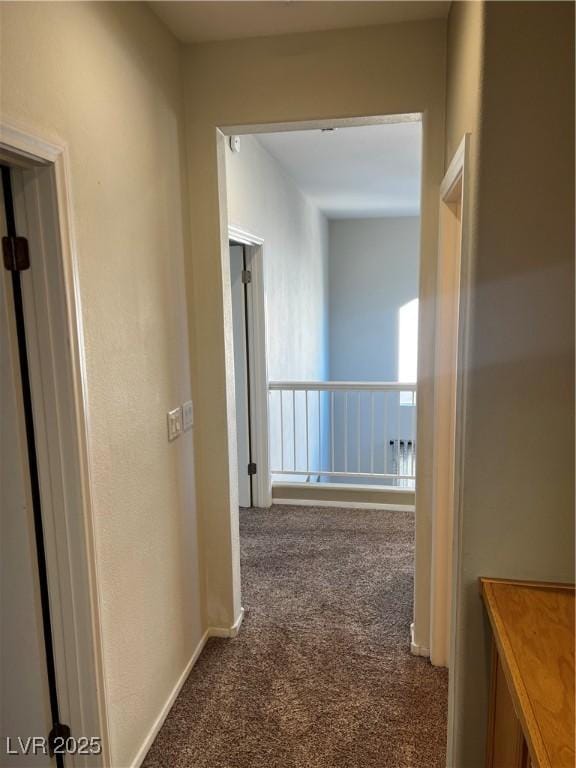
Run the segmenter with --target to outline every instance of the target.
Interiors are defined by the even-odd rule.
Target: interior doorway
[[[262,237],[230,225],[228,232],[228,264],[230,280],[231,318],[234,365],[234,389],[235,407],[237,483],[238,501],[240,508],[259,507],[269,507],[271,503],[271,489],[268,452],[267,362],[266,315],[263,272],[264,242]]]
[[[256,472],[257,466],[254,460],[253,451],[251,408],[251,383],[250,370],[251,344],[249,319],[251,308],[251,293],[249,289],[251,277],[246,254],[247,246],[230,241],[230,269],[234,347],[235,392],[236,400],[237,449],[238,461],[238,483],[239,505],[243,508],[252,507],[254,499],[253,486],[253,478]]]
[[[10,744],[3,737],[1,765],[100,766],[110,762],[99,629],[100,623],[96,583],[88,452],[84,352],[76,278],[77,264],[70,215],[66,149],[0,123],[0,163],[3,167],[3,263],[0,268],[0,333],[2,369],[1,425],[1,504],[2,580],[1,584],[2,668],[2,737],[13,736]],[[67,752],[67,730],[81,747],[83,734],[90,734],[85,751]],[[52,757],[48,754],[50,742],[61,753]]]
[[[2,765],[48,766],[52,762],[43,748],[37,754],[23,755],[16,738],[34,734],[47,736],[59,719],[59,705],[55,674],[55,666],[39,483],[23,300],[20,270],[27,269],[27,242],[17,236],[12,186],[12,170],[3,164],[0,168],[2,180],[0,195],[0,223],[4,260],[3,271],[10,273],[0,289],[0,365],[3,408],[0,438],[2,501],[0,519],[1,560],[0,605],[2,632]],[[56,765],[63,766],[62,758],[59,754]]]

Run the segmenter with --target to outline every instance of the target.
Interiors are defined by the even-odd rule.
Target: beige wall
[[[328,373],[328,222],[317,206],[302,193],[283,167],[253,136],[243,136],[241,142],[241,151],[235,154],[227,147],[226,162],[229,220],[231,224],[264,239],[263,264],[267,333],[267,369],[270,380],[323,380]]]
[[[447,75],[446,80],[446,115],[445,164],[446,168],[454,155],[465,133],[471,132],[471,146],[475,146],[478,140],[477,129],[479,114],[480,84],[483,42],[484,4],[481,0],[470,0],[470,2],[453,2],[448,19]],[[475,151],[471,152],[475,160]]]
[[[447,144],[454,147],[463,129],[475,132],[477,155],[472,235],[473,280],[470,364],[464,464],[463,510],[460,531],[460,565],[457,577],[455,644],[455,665],[451,672],[451,712],[454,733],[449,747],[449,765],[470,768],[484,764],[489,657],[489,632],[477,588],[478,576],[574,581],[574,294],[574,9],[570,3],[488,3],[484,6],[453,4],[449,24]],[[473,40],[481,35],[484,18],[484,47]],[[481,82],[481,101],[472,96]]]
[[[237,538],[236,491],[231,485],[228,457],[229,440],[234,438],[232,387],[226,384],[226,367],[232,359],[231,309],[221,290],[229,281],[227,261],[221,259],[226,237],[225,195],[219,190],[216,163],[218,152],[216,127],[415,112],[424,112],[423,185],[421,295],[424,299],[421,315],[421,333],[419,430],[422,435],[431,435],[432,393],[430,375],[432,355],[434,272],[437,231],[438,187],[443,171],[445,51],[445,21],[438,20],[370,28],[204,44],[187,47],[185,77],[191,204],[192,258],[187,271],[193,306],[191,329],[196,328],[196,350],[193,362],[193,382],[202,408],[197,422],[198,493],[209,560],[207,564],[207,605],[210,622],[231,623],[239,610],[239,564],[233,555]],[[427,635],[429,605],[430,485],[429,446],[423,440],[418,467],[419,496],[417,529],[418,547],[426,562],[417,564],[416,610]]]
[[[183,278],[183,157],[180,141],[182,125],[178,45],[144,4],[131,3],[18,3],[2,5],[2,59],[1,120],[69,146],[73,221],[76,239],[86,351],[90,426],[90,447],[107,697],[114,767],[129,766],[201,637],[204,628],[200,601],[191,432],[170,445],[166,436],[166,412],[190,396],[189,351]]]

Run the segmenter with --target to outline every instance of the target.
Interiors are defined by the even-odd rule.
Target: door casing
[[[110,766],[108,717],[106,707],[97,569],[96,565],[88,435],[90,429],[86,399],[86,380],[76,247],[71,221],[67,149],[3,123],[0,127],[0,159],[12,168],[15,213],[18,233],[28,238],[33,265],[22,282],[45,543],[56,668],[56,675],[61,721],[70,725],[73,736],[87,735],[101,737],[102,751],[100,755],[66,755],[67,766]]]
[[[245,246],[247,266],[251,273],[251,281],[248,287],[249,300],[248,327],[250,363],[249,367],[250,387],[250,425],[252,440],[252,455],[258,470],[252,479],[253,504],[257,507],[268,508],[272,503],[272,489],[269,465],[268,398],[268,381],[266,347],[266,325],[264,279],[265,244],[262,237],[233,225],[228,225],[229,240]]]
[[[465,134],[452,160],[440,188],[440,209],[436,306],[434,442],[433,463],[434,470],[432,516],[430,657],[433,664],[452,668],[455,656],[455,636],[460,548],[460,531],[462,511],[463,460],[468,363],[471,261],[469,249],[469,205],[470,195],[469,156],[470,134]]]

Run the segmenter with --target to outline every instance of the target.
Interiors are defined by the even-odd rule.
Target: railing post
[[[308,390],[305,390],[305,411],[306,427],[305,431],[306,443],[306,470],[309,474],[309,436],[308,413]]]
[[[331,420],[330,426],[331,440],[331,471],[334,472],[335,471],[334,458],[334,424],[335,426],[334,417],[334,391],[330,391],[330,396]]]
[[[322,465],[322,434],[321,429],[322,425],[321,414],[321,392],[322,391],[318,390],[318,462],[319,476],[321,475]]]
[[[370,421],[371,425],[370,432],[370,470],[373,475],[374,471],[374,393],[373,390],[370,394]]]
[[[281,442],[281,470],[284,471],[284,436],[283,413],[283,390],[281,389],[279,390],[280,398],[280,420]]]
[[[344,447],[345,451],[345,460],[344,464],[346,474],[348,471],[348,390],[345,393],[345,420],[344,424],[345,432],[345,443]]]
[[[360,436],[361,432],[360,417],[360,409],[361,393],[357,391],[357,454],[357,470],[360,474],[361,470],[360,447]]]
[[[292,389],[292,411],[293,433],[293,468],[296,472],[296,408],[295,389]]]

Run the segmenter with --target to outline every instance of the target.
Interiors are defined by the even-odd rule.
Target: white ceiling
[[[153,10],[164,22],[177,38],[184,42],[191,43],[354,27],[446,17],[451,2],[436,0],[373,0],[369,2],[338,0],[261,0],[249,2],[242,0],[226,1],[220,0],[194,1],[180,0],[176,2],[168,1],[158,1],[149,3]]]
[[[339,128],[331,133],[315,130],[267,133],[254,136],[263,147],[276,159],[305,195],[315,202],[329,218],[356,218],[419,215],[420,202],[421,130],[421,121],[413,121],[368,126]]]

